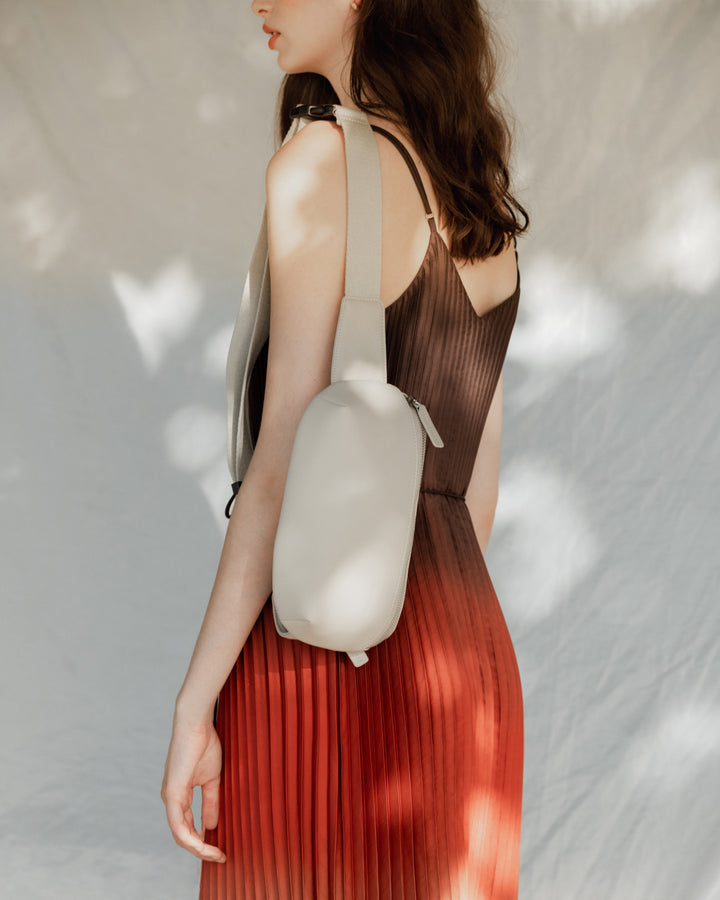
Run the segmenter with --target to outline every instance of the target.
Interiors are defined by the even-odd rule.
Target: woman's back
[[[429,230],[421,197],[408,164],[396,147],[384,135],[376,134],[382,181],[382,271],[380,299],[387,307],[406,290],[419,270],[428,248]],[[477,314],[482,315],[512,294],[516,287],[517,267],[513,245],[510,241],[505,249],[496,257],[473,263],[454,261],[459,277]],[[342,161],[345,157],[341,126],[330,120],[317,120],[306,124],[293,140],[305,143],[308,153]],[[448,233],[440,225],[435,191],[426,168],[407,135],[393,123],[381,117],[368,114],[370,125],[379,126],[399,140],[410,155],[420,177],[441,238],[449,246]],[[343,185],[335,183],[329,188],[342,193]],[[303,167],[302,154],[297,154],[298,166]]]
[[[383,265],[381,285],[381,300],[387,306],[408,287],[423,261],[428,244],[429,232],[420,195],[407,164],[398,151],[386,137],[376,135],[383,183]],[[511,295],[516,288],[517,266],[513,245],[511,241],[498,256],[470,264],[455,261],[459,277],[477,314],[481,315]],[[448,233],[440,226],[436,194],[426,168],[408,137],[393,124],[377,116],[368,115],[369,123],[382,127],[400,140],[410,155],[421,178],[440,236],[447,247],[449,243]]]

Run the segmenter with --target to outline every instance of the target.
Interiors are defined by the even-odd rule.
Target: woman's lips
[[[268,45],[270,49],[274,48],[276,40],[280,33],[265,24],[263,26],[263,31],[271,36],[268,42]]]

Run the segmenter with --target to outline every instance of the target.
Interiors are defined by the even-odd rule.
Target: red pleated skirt
[[[218,826],[204,837],[225,851],[227,863],[201,862],[200,900],[341,900],[517,900],[523,768],[523,705],[519,673],[513,646],[463,499],[422,491],[405,603],[398,627],[390,638],[368,651],[369,662],[357,669],[345,655],[281,637],[275,627],[269,598],[220,694],[216,727],[224,750]]]

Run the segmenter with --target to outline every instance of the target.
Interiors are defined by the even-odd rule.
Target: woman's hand
[[[222,750],[218,734],[211,723],[190,723],[179,718],[176,712],[164,773],[160,795],[165,805],[168,822],[176,843],[201,859],[216,862],[226,862],[226,856],[219,848],[203,841],[205,830],[215,828],[219,818],[219,786],[222,761]],[[194,785],[200,785],[202,793],[201,814],[202,834],[198,833],[195,827],[191,805]]]

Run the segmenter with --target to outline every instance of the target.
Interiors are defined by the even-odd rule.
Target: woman
[[[497,500],[502,410],[502,366],[518,308],[520,285],[514,236],[527,230],[529,217],[508,191],[509,130],[490,99],[495,65],[487,16],[470,0],[252,0],[285,76],[279,104],[280,139],[287,133],[294,105],[336,103],[365,110],[374,126],[383,183],[382,301],[386,308],[388,380],[423,400],[444,440],[444,448],[427,447],[405,603],[396,632],[369,652],[370,662],[356,669],[345,655],[278,636],[270,601],[273,544],[295,429],[310,399],[330,383],[331,354],[344,283],[347,188],[342,128],[331,119],[309,122],[275,152],[266,170],[267,226],[272,292],[270,338],[254,367],[253,455],[237,495],[210,600],[185,680],[178,694],[161,794],[176,843],[202,859],[200,899],[273,897],[288,900],[454,898],[507,900],[517,897],[523,764],[523,711],[520,678],[512,642],[484,561]],[[190,803],[194,784],[202,787],[201,834],[195,828]]]

